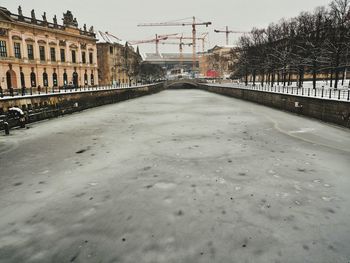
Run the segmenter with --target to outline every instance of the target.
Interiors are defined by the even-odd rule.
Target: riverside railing
[[[309,88],[303,88],[288,86],[269,86],[255,85],[249,84],[247,85],[243,84],[231,83],[229,84],[207,84],[205,85],[216,87],[236,88],[243,89],[258,91],[290,95],[306,97],[310,97],[322,99],[338,100],[345,101],[350,101],[350,89],[343,89],[321,88],[315,88],[317,89]]]
[[[11,89],[0,89],[0,98],[12,98],[28,96],[47,95],[66,93],[84,92],[93,91],[104,90],[125,89],[139,87],[153,85],[151,84],[147,84],[143,85],[143,84],[132,85],[124,84],[114,85],[95,86],[91,86],[69,87],[43,87]]]

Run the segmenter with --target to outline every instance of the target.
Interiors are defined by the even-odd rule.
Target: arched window
[[[74,87],[78,87],[78,73],[77,72],[73,72],[73,77],[72,75],[73,79],[73,83]]]
[[[84,85],[87,86],[88,84],[88,76],[86,72],[84,75]]]
[[[25,77],[23,72],[22,71],[20,72],[21,86],[22,88],[25,87]]]
[[[53,82],[53,86],[56,87],[58,86],[57,73],[54,72],[52,75]]]
[[[31,87],[36,87],[36,74],[33,72],[32,71],[30,75],[31,83]]]
[[[7,88],[8,89],[12,88],[11,73],[8,71],[6,74]]]
[[[92,72],[90,77],[91,81],[91,84],[93,87],[94,83],[94,75]]]
[[[63,81],[64,85],[67,85],[68,83],[68,79],[67,74],[65,71],[63,74]]]
[[[7,87],[8,89],[13,88],[17,88],[17,80],[15,71],[10,68],[11,69],[7,71],[6,74]]]
[[[43,74],[43,83],[44,87],[48,87],[48,75],[45,71]]]

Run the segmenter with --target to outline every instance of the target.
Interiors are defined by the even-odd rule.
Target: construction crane
[[[226,26],[226,30],[219,30],[215,29],[214,32],[217,33],[225,33],[226,35],[226,45],[229,45],[229,34],[238,34],[243,33],[241,34],[247,33],[249,32],[239,31],[230,30],[229,31],[228,26]]]
[[[107,31],[105,33],[106,35],[111,37],[115,39],[119,42],[122,41],[121,39],[112,34]]]
[[[131,45],[144,44],[151,43],[155,43],[156,50],[156,54],[159,55],[159,45],[160,41],[165,40],[167,40],[169,37],[178,35],[177,33],[175,34],[160,35],[156,34],[154,39],[145,40],[129,41],[128,43]]]
[[[205,26],[207,27],[213,23],[209,22],[196,22],[196,18],[194,17],[192,17],[192,22],[173,22],[153,23],[144,23],[138,24],[139,27],[150,26],[192,26],[192,41],[193,53],[192,57],[193,65],[193,70],[195,70],[196,66],[196,39],[197,41],[196,32],[196,27],[199,26]]]
[[[205,52],[205,41],[207,37],[210,34],[207,32],[202,34],[202,37],[196,37],[196,40],[201,40],[202,42],[202,51]],[[169,37],[169,39],[180,39],[180,41],[185,40],[190,40],[193,38],[191,37],[184,37],[183,35],[181,36]]]
[[[105,41],[108,43],[112,43],[112,42],[108,36],[104,33],[102,31],[98,31],[99,34],[103,39]]]
[[[180,65],[183,65],[183,47],[184,45],[189,46],[193,45],[191,44],[193,43],[185,43],[181,41],[183,40],[180,40],[180,43],[172,42],[163,42],[160,44],[167,45],[177,45],[179,46],[180,60]]]

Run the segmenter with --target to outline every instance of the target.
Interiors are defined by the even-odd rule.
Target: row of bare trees
[[[244,79],[247,85],[250,78],[255,86],[257,79],[262,84],[273,85],[276,83],[289,84],[293,79],[297,79],[299,87],[302,86],[306,74],[311,77],[313,83],[313,87],[316,88],[316,81],[321,78],[326,78],[330,80],[331,87],[338,88],[339,82],[343,82],[350,64],[350,0],[333,0],[328,7],[319,7],[313,12],[303,12],[297,17],[290,19],[282,19],[278,24],[270,24],[266,29],[260,29],[254,28],[250,33],[241,37],[239,41],[239,46],[237,50],[233,51],[233,54],[238,54],[237,59],[236,69],[233,76]]]

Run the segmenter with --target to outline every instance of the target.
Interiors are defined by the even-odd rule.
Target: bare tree
[[[306,74],[310,74],[313,82],[313,87],[316,88],[316,80],[323,74],[330,73],[331,86],[334,78],[335,87],[336,89],[342,72],[343,82],[346,75],[346,71],[349,67],[350,31],[350,0],[333,0],[328,8],[324,7],[315,8],[314,13],[304,12],[295,18],[289,19],[282,19],[278,24],[271,24],[265,29],[258,29],[254,28],[249,35],[241,36],[239,43],[239,57],[235,66],[234,76],[244,78],[247,85],[249,76],[252,77],[253,85],[255,85],[257,74],[260,74],[261,84],[267,83],[274,86],[277,77],[277,83],[283,82],[283,85],[290,84],[292,77],[297,76],[298,86],[302,87],[304,79]]]

